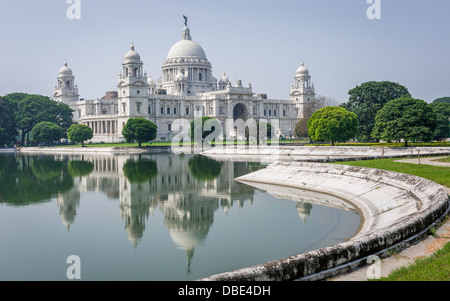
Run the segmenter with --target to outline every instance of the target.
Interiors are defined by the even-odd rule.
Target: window
[[[167,115],[170,115],[170,111],[171,111],[169,106],[167,109]]]
[[[173,114],[176,115],[177,114],[177,110],[175,106],[173,109]]]
[[[141,111],[141,104],[137,104],[136,107],[137,112],[140,113]]]
[[[199,73],[199,81],[202,81],[202,73]]]
[[[165,108],[161,107],[161,115],[164,115],[164,109]]]
[[[126,104],[124,103],[122,103],[122,110],[123,108],[122,112],[125,113],[126,111]]]
[[[151,107],[148,107],[148,114],[151,115],[152,114],[151,111],[152,113]]]
[[[189,115],[189,109],[190,108],[186,107],[186,115]]]
[[[267,114],[265,109],[264,112],[264,116],[268,115]]]
[[[276,118],[277,115],[277,111],[275,109],[274,111],[274,115]]]
[[[286,117],[286,112],[287,111],[283,110],[283,117]]]
[[[172,126],[169,122],[168,127],[168,131],[171,132],[172,130]]]
[[[269,110],[269,116],[272,116],[272,110]]]
[[[105,108],[102,109],[102,114],[105,115],[107,114],[107,109]]]

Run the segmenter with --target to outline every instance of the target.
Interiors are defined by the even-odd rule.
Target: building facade
[[[308,71],[303,62],[296,72],[294,78],[294,83],[291,87],[289,100],[269,99],[266,94],[254,94],[251,84],[244,86],[239,79],[234,86],[225,73],[218,79],[214,77],[211,64],[208,60],[202,47],[192,40],[189,27],[185,26],[180,40],[171,47],[163,64],[160,78],[156,81],[144,71],[144,65],[139,54],[132,44],[122,64],[122,72],[120,73],[116,91],[107,92],[101,99],[91,100],[80,99],[74,76],[66,61],[59,73],[55,87],[54,100],[68,104],[74,111],[74,121],[92,127],[94,134],[92,142],[116,143],[124,141],[121,131],[129,118],[143,117],[158,125],[157,141],[168,141],[181,130],[171,127],[176,119],[184,119],[190,122],[199,116],[214,117],[224,124],[228,120],[248,119],[276,121],[275,125],[280,135],[291,135],[299,119],[303,117],[303,109],[305,104],[315,99],[315,89]]]

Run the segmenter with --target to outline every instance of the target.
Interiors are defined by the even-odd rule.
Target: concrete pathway
[[[419,158],[403,159],[397,160],[394,162],[404,163],[421,164],[425,165],[429,165],[443,167],[450,167],[450,163],[445,162],[441,162],[438,160],[445,158],[449,158],[447,157],[431,157],[433,158],[427,157],[429,158]]]
[[[431,236],[404,250],[399,253],[371,265],[344,275],[328,279],[330,281],[367,281],[368,277],[372,277],[373,273],[379,273],[380,277],[385,277],[395,270],[401,267],[406,266],[412,263],[417,259],[427,257],[431,255],[436,251],[442,248],[446,243],[450,241],[450,220],[436,231],[436,236]],[[450,163],[440,162],[436,161],[443,157],[437,157],[433,158],[420,158],[420,164],[423,164],[437,166],[450,167]],[[414,158],[412,159],[405,159],[397,160],[396,162],[412,163],[419,164],[419,158]],[[446,187],[448,191],[450,195],[450,188]]]

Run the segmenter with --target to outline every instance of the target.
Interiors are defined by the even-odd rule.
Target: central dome
[[[169,51],[167,59],[183,57],[190,57],[201,58],[206,60],[206,55],[204,51],[201,46],[192,40],[190,35],[190,31],[188,27],[184,27],[183,32],[182,39],[173,45]]]
[[[167,58],[188,57],[195,57],[202,58],[206,59],[206,55],[204,51],[201,46],[200,47],[197,43],[190,40],[181,40],[172,46],[168,54]]]

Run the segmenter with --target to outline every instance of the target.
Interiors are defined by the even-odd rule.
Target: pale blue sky
[[[224,71],[233,82],[240,78],[244,85],[251,83],[255,93],[267,93],[270,98],[288,99],[294,74],[303,59],[309,70],[318,94],[331,97],[341,102],[347,101],[349,90],[364,82],[387,80],[405,85],[415,97],[429,102],[439,97],[450,96],[450,24],[450,0],[381,0],[381,20],[369,20],[365,14],[370,5],[364,0],[297,0],[259,1],[165,0],[81,0],[81,20],[68,20],[66,13],[69,4],[64,0],[0,0],[0,95],[16,92],[34,93],[52,96],[57,74],[66,58],[76,77],[81,97],[86,99],[102,97],[106,91],[115,90],[124,56],[133,42],[143,61],[145,70],[156,80],[160,75],[161,66],[171,46],[180,39],[184,21],[182,15],[188,15],[192,39],[201,45],[213,67],[213,75],[219,79]]]

